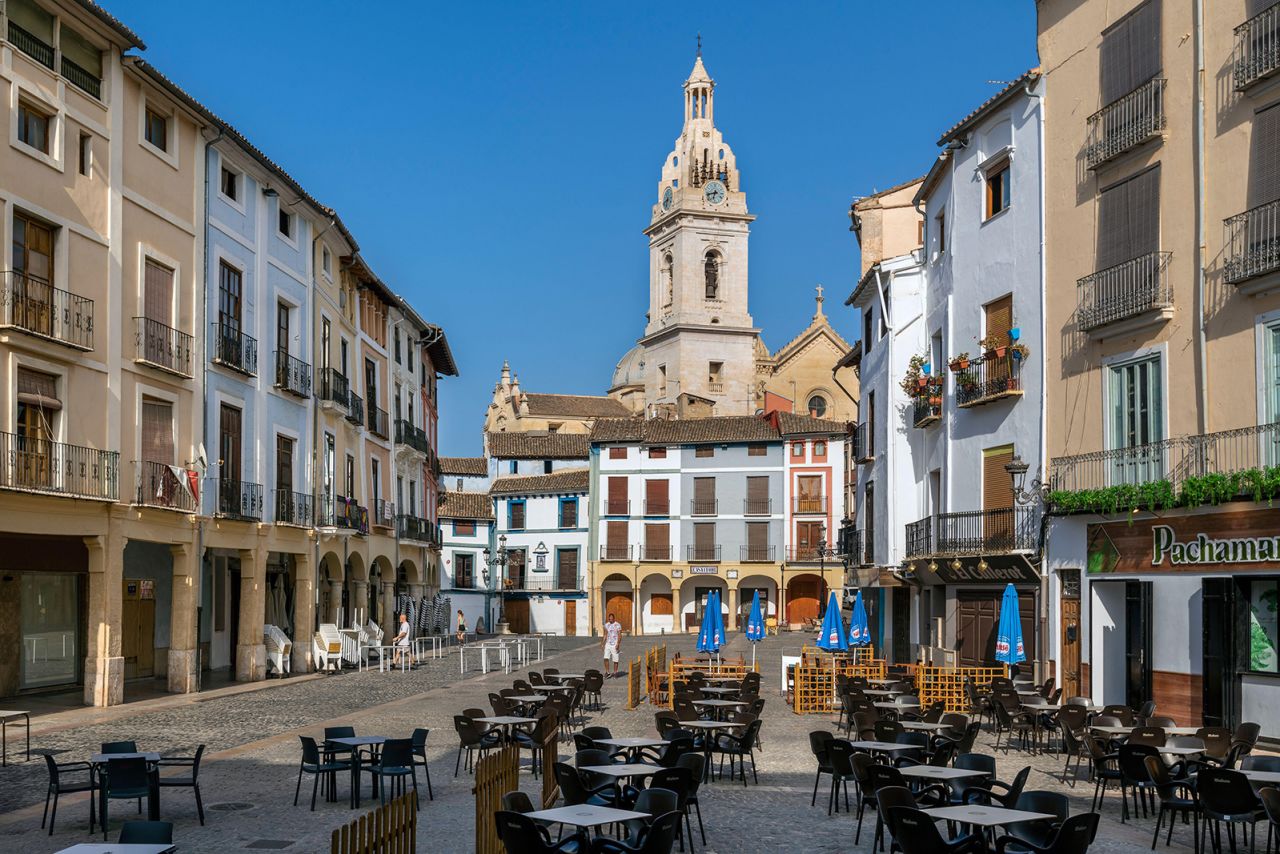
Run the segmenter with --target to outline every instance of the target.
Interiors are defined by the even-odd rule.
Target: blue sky
[[[828,315],[849,340],[857,337],[857,315],[842,304],[857,278],[857,247],[846,215],[851,199],[926,172],[942,131],[1035,62],[1034,3],[1006,0],[784,4],[767,2],[661,7],[638,3],[374,3],[222,1],[214,7],[161,0],[102,0],[149,44],[146,57],[253,140],[321,200],[339,210],[375,271],[447,332],[462,375],[442,382],[441,442],[444,455],[478,455],[483,416],[504,357],[530,392],[604,393],[615,363],[641,333],[647,300],[647,224],[662,161],[681,129],[681,85],[693,63],[696,32],[703,34],[705,64],[717,83],[716,122],[735,151],[750,209],[758,216],[752,233],[750,309],[773,349],[808,324],[816,283],[826,285]]]

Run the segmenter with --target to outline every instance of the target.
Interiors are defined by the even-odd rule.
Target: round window
[[[827,409],[827,401],[820,395],[812,395],[807,403],[808,412],[815,417],[823,417]]]

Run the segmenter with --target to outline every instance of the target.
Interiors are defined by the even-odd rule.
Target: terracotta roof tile
[[[704,444],[711,443],[778,441],[780,435],[767,420],[753,416],[713,416],[708,418],[635,421],[631,420],[623,421],[604,420],[596,422],[591,435],[592,443],[623,442],[641,442],[652,445]]]
[[[588,435],[563,433],[547,434],[536,434],[512,432],[500,433],[491,432],[486,434],[486,446],[491,457],[503,459],[584,459],[588,457],[590,444]]]
[[[609,397],[601,396],[525,393],[523,397],[530,415],[543,416],[552,416],[559,415],[577,417],[626,417],[629,413],[627,407],[617,400]]]
[[[484,457],[439,457],[442,474],[460,476],[487,476],[487,464]]]
[[[565,469],[548,474],[525,476],[517,475],[498,478],[491,488],[491,495],[548,494],[585,493],[589,486],[589,470],[585,468],[579,469]]]
[[[109,26],[134,46],[140,49],[146,49],[146,46],[138,35],[129,27],[93,0],[78,0],[78,5]]]
[[[826,419],[786,412],[777,412],[778,424],[781,434],[785,436],[800,435],[842,435],[847,431],[844,423]]]
[[[492,502],[490,496],[486,493],[459,491],[441,493],[438,510],[439,518],[489,520],[493,519]]]
[[[950,140],[977,120],[985,111],[994,106],[1023,86],[1028,82],[1040,76],[1040,68],[1037,66],[1025,72],[1002,89],[989,98],[945,132],[936,143],[940,146],[944,145]]]

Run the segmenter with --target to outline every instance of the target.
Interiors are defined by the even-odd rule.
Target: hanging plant
[[[965,370],[969,367],[970,361],[970,354],[967,352],[963,352],[952,358],[949,364],[950,369],[954,372]]]
[[[1029,354],[1029,349],[1026,345],[1019,343],[1012,343],[1008,348],[1010,353],[1015,359],[1020,360],[1026,358]]]
[[[923,367],[928,363],[928,357],[924,355],[915,355],[910,358],[907,371],[900,385],[904,392],[910,397],[915,397],[923,394],[928,382],[928,376]]]

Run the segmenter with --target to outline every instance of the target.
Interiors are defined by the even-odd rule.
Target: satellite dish
[[[205,447],[201,441],[198,446],[196,463],[202,472],[207,469],[207,459]]]

